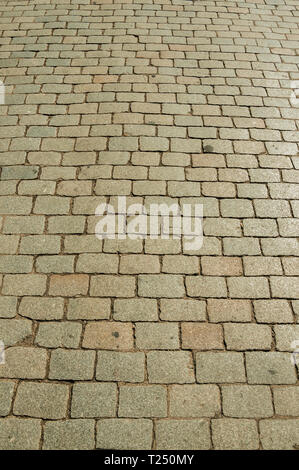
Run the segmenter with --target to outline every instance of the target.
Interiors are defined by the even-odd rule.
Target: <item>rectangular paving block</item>
[[[49,348],[57,348],[61,347],[68,348],[75,348],[79,346],[80,338],[82,330],[82,325],[78,323],[74,322],[46,322],[39,325],[35,340],[36,344],[42,347]]]
[[[107,254],[91,254],[80,254],[77,261],[76,268],[76,272],[91,273],[117,273],[119,260],[117,255]]]
[[[207,307],[208,315],[210,322],[246,322],[251,321],[252,315],[252,308],[251,304],[249,300],[227,299],[208,299]]]
[[[223,403],[223,412],[225,416],[237,418],[264,418],[273,416],[272,394],[269,386],[257,385],[247,385],[224,385],[221,387]]]
[[[157,302],[155,299],[137,298],[132,299],[116,299],[114,302],[114,306],[113,319],[120,321],[131,321],[135,322],[140,321],[154,321],[158,320],[158,311]]]
[[[100,381],[105,381],[130,382],[134,383],[143,382],[145,375],[145,354],[142,352],[132,352],[110,351],[98,351],[96,374],[96,379]]]
[[[13,295],[20,296],[43,295],[46,290],[46,285],[47,277],[42,274],[9,274],[4,276],[2,291],[3,295]]]
[[[274,325],[274,329],[276,344],[276,349],[280,351],[293,351],[298,348],[296,346],[299,336],[299,325]]]
[[[185,295],[185,289],[183,281],[183,276],[178,275],[159,274],[155,275],[138,275],[138,294],[142,297],[171,297],[180,298]]]
[[[21,382],[17,390],[17,394],[14,403],[14,414],[19,415],[53,420],[65,418],[66,416],[69,397],[69,386],[62,384],[41,383],[29,382]]]
[[[0,421],[0,448],[3,450],[38,450],[40,447],[41,431],[42,433],[41,424],[41,420],[37,419],[10,417],[6,419],[1,417]]]
[[[201,258],[201,271],[203,275],[216,275],[214,276],[220,275],[235,276],[243,274],[242,261],[240,258],[232,257],[205,257],[205,256]]]
[[[69,256],[65,255],[63,256],[59,255],[57,256],[39,256],[36,260],[36,271],[42,273],[72,273],[74,270],[74,256]]]
[[[246,381],[243,354],[239,352],[198,352],[196,355],[196,378],[198,383],[225,383],[244,382]]]
[[[41,348],[20,346],[5,349],[5,364],[2,364],[0,370],[0,377],[7,378],[41,379],[45,379],[48,359],[46,350]]]
[[[3,318],[12,318],[16,316],[17,306],[17,297],[6,296],[2,296],[0,299],[0,317]]]
[[[90,283],[90,295],[98,297],[135,297],[135,278],[132,276],[123,276],[121,277],[109,275],[101,275],[97,276],[92,276]]]
[[[194,256],[190,257],[191,256],[170,255],[167,255],[163,257],[163,262],[162,271],[166,273],[170,273],[177,274],[175,273],[196,274],[199,272],[199,262],[198,258]]]
[[[223,336],[223,331],[221,326],[216,324],[201,323],[191,322],[185,322],[181,324],[182,343],[182,349],[208,350],[215,349],[224,349]]]
[[[68,296],[72,297],[78,295],[86,295],[88,290],[89,284],[89,279],[88,275],[82,274],[76,274],[60,275],[52,275],[50,279],[49,295],[54,296]]]
[[[40,254],[58,254],[60,251],[60,237],[55,235],[28,235],[21,238],[20,253],[25,254],[31,254],[35,255]]]
[[[6,347],[13,346],[13,345],[22,343],[31,339],[33,335],[32,324],[31,320],[21,319],[0,319],[0,325],[1,339]]]
[[[212,439],[215,449],[220,450],[255,450],[259,449],[259,435],[256,421],[253,419],[243,419],[221,418],[212,420]]]
[[[67,316],[68,320],[95,320],[108,319],[110,315],[111,303],[110,299],[82,298],[71,298],[68,303]]]
[[[228,323],[224,325],[224,332],[225,342],[228,350],[270,350],[272,345],[272,335],[271,328],[266,325],[262,325],[246,323],[241,324],[235,323]]]
[[[205,321],[206,317],[206,305],[204,301],[189,299],[161,299],[160,304],[160,317],[162,320],[175,321]]]
[[[158,450],[181,450],[188,449],[207,450],[211,448],[211,443],[209,425],[208,420],[200,419],[179,420],[171,419],[169,420],[158,420],[156,423],[156,445]]]
[[[265,323],[293,323],[293,317],[292,310],[287,300],[277,299],[270,299],[268,300],[255,300],[253,303],[254,308],[255,316],[258,322]]]
[[[98,421],[96,435],[96,447],[100,449],[106,449],[129,450],[133,448],[136,450],[150,450],[152,447],[153,433],[153,424],[151,419],[135,419],[113,418],[111,419],[102,419]],[[118,436],[122,436],[121,440]]]
[[[248,352],[245,354],[246,358],[246,369],[249,384],[292,384],[296,383],[296,374],[295,367],[291,360],[291,355],[287,353],[272,351],[274,352]]]
[[[133,329],[131,323],[102,321],[100,322],[89,322],[86,326],[83,341],[83,348],[96,349],[121,350],[129,350],[133,349]]]
[[[141,417],[145,418],[150,417],[167,417],[167,388],[159,385],[143,385],[135,386],[125,385],[120,387],[119,394],[119,409],[118,411],[119,417],[127,417],[136,418]]]
[[[226,284],[224,279],[220,277],[208,276],[210,277],[198,276],[186,276],[186,284],[187,294],[192,297],[227,297],[227,289]]]
[[[160,273],[160,265],[158,256],[148,255],[123,255],[120,259],[120,273],[127,274],[153,273]]]
[[[63,421],[49,421],[45,423],[44,430],[44,439],[43,450],[90,450],[94,448],[95,444],[95,427],[94,420],[90,419],[70,419]]]
[[[274,405],[275,411],[277,415],[286,416],[291,416],[295,417],[299,416],[299,403],[298,398],[299,390],[297,386],[293,386],[273,387],[273,393]]]
[[[63,316],[64,306],[64,302],[63,298],[59,297],[35,297],[30,296],[26,297],[23,297],[19,306],[19,314],[22,316],[27,317],[34,320],[60,320]]]
[[[269,287],[268,283],[268,279],[264,277],[232,277],[228,279],[228,288],[230,296],[234,298],[266,298],[270,297]]]
[[[214,385],[196,384],[186,385],[172,385],[170,388],[169,401],[170,399],[170,416],[176,418],[187,418],[210,417],[215,417],[221,414],[221,407],[220,392],[218,386]]]
[[[298,428],[299,420],[297,419],[274,419],[270,420],[269,419],[261,421],[260,426],[260,437],[263,450],[294,450],[298,447],[299,431],[299,426]]]
[[[179,349],[180,345],[179,338],[179,327],[177,323],[171,322],[138,322],[135,327],[136,347],[141,350],[148,349],[160,350],[161,349]]]
[[[115,383],[87,383],[75,383],[72,390],[71,413],[71,418],[88,418],[111,417],[116,416],[117,396],[117,388]]]
[[[147,355],[147,363],[149,382],[152,383],[194,383],[194,377],[193,362],[191,353],[184,351],[150,351]]]
[[[49,374],[49,379],[66,380],[89,380],[93,378],[94,374],[95,355],[95,351],[70,350],[56,349],[51,354]]]
[[[299,294],[298,277],[292,277],[274,276],[270,278],[270,283],[272,291],[272,295],[279,298],[295,299],[299,298]]]
[[[3,417],[8,415],[10,411],[14,392],[15,387],[15,383],[11,381],[1,381],[0,384],[0,416]]]

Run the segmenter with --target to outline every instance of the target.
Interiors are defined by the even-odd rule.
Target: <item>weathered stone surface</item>
[[[14,414],[19,415],[47,419],[61,419],[66,417],[68,401],[69,399],[69,387],[65,385],[46,383],[23,382],[19,385],[14,405]]]
[[[78,347],[79,345],[82,327],[79,323],[71,322],[48,322],[39,325],[38,331],[36,336],[35,343],[40,346],[48,348],[55,348],[62,347],[69,348]]]
[[[294,365],[291,361],[290,354],[281,352],[248,352],[246,355],[246,366],[248,381],[251,384],[291,384],[296,383],[296,374]]]
[[[74,385],[72,394],[71,415],[72,418],[89,418],[108,417],[116,415],[117,395],[117,389],[116,384],[110,383],[78,383]]]
[[[293,417],[299,416],[299,403],[298,399],[299,391],[298,387],[296,386],[284,387],[276,387],[273,389],[274,405],[275,410],[277,415],[286,416],[295,416]]]
[[[99,351],[97,364],[96,375],[97,380],[104,381],[135,382],[143,382],[145,371],[145,356],[143,352],[133,352]]]
[[[221,413],[220,391],[216,385],[195,385],[172,385],[170,388],[170,416],[176,418],[215,417]]]
[[[95,441],[94,420],[90,419],[75,419],[77,420],[53,421],[49,421],[45,423],[44,432],[44,439],[43,450],[90,450],[94,448]]]
[[[203,419],[179,420],[170,419],[172,420],[158,420],[156,426],[156,433],[157,449],[161,450],[192,449],[206,450],[210,448],[210,434],[208,421]]]
[[[273,413],[272,397],[270,387],[258,385],[222,385],[223,410],[224,416],[239,418],[259,418],[271,417]]]
[[[285,420],[279,419],[273,419],[271,420],[265,420],[261,421],[260,427],[261,441],[263,449],[268,450],[293,450],[297,449],[299,440],[299,429],[298,425],[299,421],[298,419],[289,419]]]
[[[98,421],[97,428],[97,438],[96,447],[100,449],[108,449],[129,450],[133,448],[137,450],[147,450],[151,449],[152,443],[152,432],[153,424],[150,419],[103,419]],[[120,440],[119,436],[122,436]]]
[[[222,450],[257,450],[259,447],[259,440],[257,424],[254,420],[244,419],[221,418],[212,420],[212,438],[215,449]]]
[[[180,351],[152,351],[147,354],[147,363],[149,379],[149,382],[156,383],[194,383],[194,374],[192,358],[190,352]]]
[[[103,322],[91,322],[87,324],[85,331],[83,342],[83,348],[117,350],[129,350],[133,348],[133,331],[131,323],[113,322],[101,321]]]
[[[41,430],[41,420],[36,419],[10,417],[0,419],[0,450],[37,450],[40,448]]]
[[[0,377],[7,378],[41,379],[44,379],[46,374],[47,360],[47,353],[46,349],[29,347],[16,346],[7,349],[5,352],[5,364],[2,364],[0,368]]]
[[[110,315],[110,309],[111,303],[110,299],[79,298],[75,299],[71,298],[68,304],[67,318],[70,320],[95,320],[108,319]]]
[[[189,323],[182,323],[182,348],[185,349],[207,350],[216,349],[224,349],[223,338],[223,334],[222,329],[220,325],[203,323],[187,322]]]
[[[120,387],[119,404],[119,417],[130,417],[134,418],[143,417],[167,417],[167,391],[166,387],[155,385],[146,385],[134,386],[126,385]]]
[[[64,300],[59,297],[46,298],[48,297],[26,297],[21,299],[21,302],[19,308],[19,314],[25,317],[35,320],[60,320],[63,316],[64,304]]]
[[[14,319],[5,319],[0,321],[0,331],[1,339],[6,347],[12,346],[19,343],[23,343],[24,341],[32,339],[32,323],[30,320]]]
[[[178,324],[173,322],[153,323],[146,322],[142,323],[137,323],[135,328],[136,344],[137,349],[153,349],[157,350],[164,349],[179,349],[179,331]]]
[[[246,382],[244,362],[242,353],[237,352],[201,352],[196,354],[196,375],[198,383],[209,383]]]
[[[49,375],[49,379],[68,380],[90,380],[94,374],[95,351],[68,350],[58,349],[51,352],[51,357]]]
[[[188,299],[162,299],[160,302],[160,307],[161,309],[160,316],[162,320],[175,321],[204,321],[206,318],[206,305],[204,301]]]
[[[160,275],[140,275],[138,279],[138,294],[142,297],[172,297],[179,298],[184,296],[185,292],[183,281],[183,277],[178,275],[170,275],[162,274]]]
[[[134,299],[116,299],[114,303],[114,310],[113,319],[120,321],[153,321],[158,320],[158,314],[157,301],[153,299],[141,299],[138,298]]]
[[[10,411],[11,406],[15,387],[15,383],[14,382],[6,381],[2,381],[4,382],[0,382],[0,416],[3,417],[8,415]]]

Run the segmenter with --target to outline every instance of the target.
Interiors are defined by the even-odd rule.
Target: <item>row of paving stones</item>
[[[75,298],[25,296],[20,298],[12,296],[1,296],[0,300],[1,314],[3,319],[12,318],[21,319],[26,318],[38,321],[63,320],[108,320],[112,312],[112,318],[118,321],[130,321],[134,322],[154,321],[160,319],[164,321],[190,321],[194,322],[207,320],[211,323],[219,323],[230,322],[247,323],[254,319],[257,323],[276,324],[293,323],[297,318],[299,313],[297,300],[292,301],[292,306],[287,299],[260,299],[251,301],[247,299],[215,299],[211,298],[207,300],[190,299],[160,299],[160,300],[144,298],[120,299],[98,298],[83,297]],[[18,340],[22,340],[22,334]]]
[[[152,420],[144,418],[138,419],[117,418],[103,419],[96,421],[92,419],[76,419],[60,421],[49,421],[43,422],[39,419],[11,417],[4,420],[0,418],[0,445],[7,449],[39,449],[41,440],[43,435],[43,450],[88,450],[96,448],[101,449],[124,449],[147,450],[152,448],[154,442],[154,449],[171,450],[207,450],[212,448],[222,450],[258,450],[261,444],[265,450],[297,449],[298,435],[298,419],[263,419],[258,422],[253,419],[236,419],[230,418],[212,419],[210,423],[209,419],[162,419]],[[9,436],[9,444],[6,443]]]
[[[292,386],[273,386],[234,384],[217,386],[217,385],[196,384],[161,386],[163,385],[143,385],[121,384],[118,388],[116,383],[109,383],[79,382],[71,386],[67,384],[30,382],[22,382],[4,381],[0,383],[1,397],[1,416],[9,416],[12,405],[12,399],[15,394],[13,409],[14,415],[54,420],[66,418],[69,414],[71,418],[101,418],[116,417],[118,404],[118,416],[134,418],[146,417],[159,418],[166,417],[179,418],[220,417],[222,411],[225,417],[240,418],[268,418],[275,415],[279,416],[294,417],[298,416],[298,402],[293,407],[293,400],[298,398],[298,387]],[[131,372],[130,383],[142,379],[143,371],[135,366],[135,371]],[[118,364],[118,374],[128,379],[128,374],[122,373]]]
[[[33,322],[28,319],[0,319],[1,337],[7,348],[23,341],[32,342],[38,346],[48,348],[77,348],[82,344],[82,348],[91,349],[99,348],[109,350],[131,350],[135,348],[139,350],[175,350],[179,349],[202,350],[233,350],[237,351],[256,350],[269,351],[274,348],[279,351],[290,351],[294,349],[292,343],[298,338],[299,325],[290,324],[270,326],[265,324],[247,323],[232,323],[216,324],[204,322],[202,323],[191,321],[186,322],[164,321],[159,322],[157,318],[141,321],[135,324],[127,321],[92,321],[88,322],[76,321],[63,321]],[[144,303],[143,308],[153,304],[149,301]],[[147,314],[151,313],[147,309]]]
[[[175,274],[179,272],[188,275],[201,273],[206,276],[239,276],[244,274],[248,276],[253,275],[291,275],[296,273],[297,261],[289,256],[280,257],[266,256],[246,256],[242,257],[230,256],[202,256],[201,258],[175,255],[166,255],[162,257],[146,254],[124,255],[119,258],[117,255],[89,253],[77,255],[68,254],[56,256],[38,255],[36,257],[27,255],[1,255],[0,270],[4,273],[32,273],[34,266],[37,273],[71,273],[75,272],[84,273],[103,273],[138,274],[142,273],[153,274]],[[9,237],[7,246],[13,246],[14,239]],[[277,240],[270,238],[268,245],[270,248],[270,242],[277,246]],[[282,251],[282,239],[280,243]]]
[[[195,383],[195,378],[198,383],[237,383],[247,382],[251,384],[295,384],[298,380],[293,362],[290,353],[273,351],[269,352],[251,351],[245,353],[234,351],[211,351],[199,352],[193,357],[190,351],[162,351],[156,350],[147,352],[146,356],[147,372],[146,376],[150,383]],[[54,380],[92,380],[95,376],[99,380],[121,380],[128,380],[127,377],[135,377],[134,382],[144,381],[145,361],[145,354],[141,352],[119,352],[98,352],[96,372],[95,375],[96,354],[95,350],[65,349],[59,348],[49,352],[44,348],[15,346],[7,349],[6,359],[8,363],[2,365],[0,372],[2,378],[44,379],[48,377]],[[48,355],[51,356],[50,364],[48,369]],[[113,366],[110,373],[106,370]],[[194,363],[197,369],[194,374]],[[125,369],[118,371],[121,366]]]
[[[86,274],[52,275],[48,287],[46,274],[7,274],[3,276],[2,295],[17,296],[44,295],[48,290],[49,296],[74,296],[87,295],[99,297],[136,297],[136,284],[138,284],[137,294],[141,297],[168,298],[183,298],[187,295],[191,297],[213,297],[220,298],[229,296],[233,298],[270,298],[269,281],[267,277],[259,276],[250,276],[246,277],[232,276],[227,278],[227,285],[224,277],[212,276],[202,277],[186,276],[186,289],[184,283],[184,276],[174,274],[138,275],[137,282],[134,276],[123,275],[122,277],[110,275],[95,275],[90,277]],[[270,287],[274,297],[294,299],[298,298],[298,287],[297,278],[293,276],[270,276]]]

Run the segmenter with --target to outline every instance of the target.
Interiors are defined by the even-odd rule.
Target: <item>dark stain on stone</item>
[[[214,149],[213,148],[211,145],[206,145],[208,146],[204,146],[203,149],[204,153],[212,153]]]
[[[120,337],[119,336],[119,333],[116,331],[111,334],[116,338]]]

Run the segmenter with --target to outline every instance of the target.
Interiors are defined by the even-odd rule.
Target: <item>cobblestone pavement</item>
[[[5,82],[6,103],[1,105],[0,246],[0,338],[5,344],[5,363],[0,366],[0,449],[294,449],[299,447],[299,393],[295,350],[299,335],[298,237],[299,233],[299,160],[298,156],[299,96],[291,89],[299,88],[298,0],[0,0],[1,25],[1,79]],[[204,243],[200,251],[188,252],[180,240],[100,240],[95,237],[95,209],[101,202],[113,203],[120,194],[148,206],[152,202],[202,202],[204,213]]]

